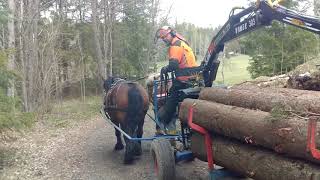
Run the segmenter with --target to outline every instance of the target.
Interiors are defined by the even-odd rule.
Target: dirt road
[[[90,179],[97,180],[101,179],[112,180],[150,180],[155,178],[151,168],[152,161],[150,155],[150,142],[143,142],[143,155],[132,165],[122,165],[123,151],[117,152],[113,151],[115,140],[114,131],[112,127],[108,124],[99,116],[90,120],[75,122],[65,128],[53,129],[44,129],[40,123],[33,130],[33,132],[27,133],[25,137],[6,144],[7,148],[15,149],[15,156],[11,161],[12,165],[3,169],[0,179]],[[177,173],[177,180],[188,180],[207,179],[206,163],[196,160],[192,162],[178,164],[176,169]],[[145,128],[145,136],[151,136],[154,132],[154,124],[150,119],[146,119]]]

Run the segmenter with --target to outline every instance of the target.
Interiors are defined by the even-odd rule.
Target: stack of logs
[[[194,111],[193,122],[207,129],[212,133],[213,141],[213,154],[215,163],[226,168],[255,179],[287,180],[288,179],[304,180],[315,179],[320,180],[320,160],[315,159],[307,149],[308,118],[319,118],[320,110],[320,92],[279,88],[261,88],[252,86],[242,87],[228,89],[216,88],[206,88],[201,91],[199,99],[188,99],[184,100],[180,108],[180,112],[179,116],[182,121],[187,122],[189,107],[193,106]],[[199,159],[206,160],[206,152],[204,146],[204,138],[200,135],[194,134],[192,137],[192,150]],[[320,147],[320,137],[316,137],[316,142]]]

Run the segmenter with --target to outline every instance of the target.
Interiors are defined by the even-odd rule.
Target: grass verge
[[[79,99],[71,99],[63,101],[54,105],[52,111],[49,113],[43,115],[42,120],[50,125],[52,125],[56,127],[66,127],[69,123],[73,121],[86,120],[90,119],[95,116],[98,115],[102,104],[102,97],[93,96],[91,97],[86,97],[86,98],[85,102]]]

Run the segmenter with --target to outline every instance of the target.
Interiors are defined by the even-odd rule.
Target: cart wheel
[[[174,180],[175,178],[175,165],[174,150],[169,141],[170,140],[164,139],[157,139],[152,142],[151,147],[151,152],[153,160],[154,166],[154,170],[158,179],[159,180]]]

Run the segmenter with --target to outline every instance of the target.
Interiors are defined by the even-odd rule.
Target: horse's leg
[[[124,146],[122,142],[121,135],[120,131],[115,128],[115,133],[117,140],[117,142],[114,148],[115,151],[118,151],[124,149]],[[116,125],[119,127],[119,124]]]
[[[143,134],[143,130],[144,120],[145,114],[144,116],[142,113],[141,118],[138,125],[137,132],[137,138],[142,138]],[[138,142],[135,147],[136,147],[135,150],[135,155],[140,156],[142,154],[141,141],[138,141]]]
[[[140,113],[143,107],[143,98],[140,92],[140,89],[135,84],[131,83],[129,84],[128,85],[128,103],[126,118],[124,122],[125,122],[127,126],[127,130],[129,135],[134,138],[137,137],[138,130],[138,126],[141,120],[141,113]],[[126,150],[125,160],[133,160],[133,156],[137,154],[136,147],[139,146],[139,143],[134,141],[126,140],[126,147],[128,147],[127,152]]]
[[[124,139],[126,144],[125,149],[124,164],[131,164],[133,162],[134,158],[133,154],[134,142],[126,137],[124,135]],[[121,126],[124,131],[130,136],[133,137],[132,134],[133,136],[133,131],[131,127],[127,125],[123,125]]]

